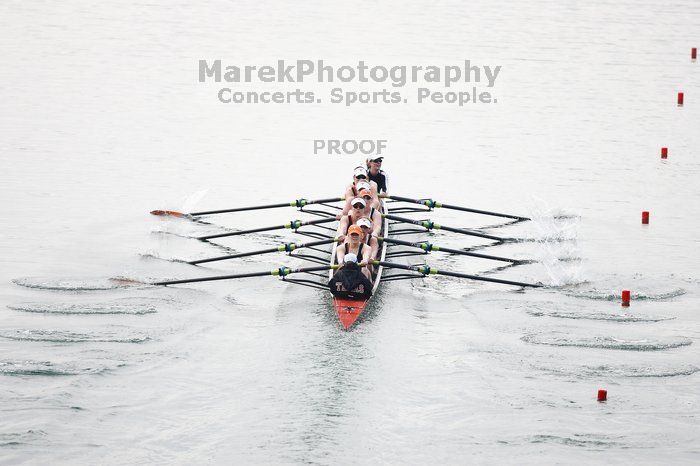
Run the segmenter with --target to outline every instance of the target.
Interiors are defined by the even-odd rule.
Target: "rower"
[[[328,284],[330,290],[333,295],[340,298],[359,300],[368,300],[372,293],[372,282],[360,271],[360,267],[357,262],[358,258],[355,254],[349,253],[344,256],[344,261],[342,265],[336,272],[330,280]]]
[[[370,259],[373,260],[376,258],[376,255],[379,248],[379,243],[377,237],[372,235],[372,222],[366,217],[362,217],[357,221],[356,225],[360,227],[364,235],[363,241],[366,245],[370,247]]]
[[[367,178],[377,184],[379,194],[387,193],[388,175],[381,169],[383,157],[378,157],[376,158],[367,160]]]
[[[360,181],[355,184],[354,188],[358,191],[358,195],[347,199],[341,213],[336,216],[339,221],[343,215],[347,215],[350,211],[352,207],[352,200],[357,197],[362,197],[369,206],[374,209],[379,209],[381,204],[377,195],[376,191],[372,192],[370,183],[366,181]]]
[[[363,240],[363,235],[362,228],[357,225],[351,225],[348,229],[348,234],[344,243],[339,244],[336,250],[336,256],[339,263],[343,263],[343,260],[346,254],[354,254],[361,261],[361,265],[367,265],[371,259],[371,247],[366,244]],[[369,278],[369,272],[367,268],[363,268],[362,273]]]
[[[358,196],[361,188],[358,184],[362,182],[369,183],[370,187],[370,191],[373,192],[374,196],[378,198],[378,188],[376,183],[372,182],[368,179],[368,173],[366,168],[362,166],[359,166],[354,169],[353,176],[353,182],[346,188],[345,197],[347,199],[351,199]]]
[[[337,236],[341,241],[345,239],[345,235],[348,230],[348,227],[355,224],[360,218],[365,217],[369,218],[374,227],[371,233],[373,236],[378,237],[381,230],[381,214],[379,210],[369,206],[367,202],[361,197],[357,197],[351,200],[352,209],[348,213],[348,214],[341,217],[337,232]],[[370,194],[367,192],[366,196]]]

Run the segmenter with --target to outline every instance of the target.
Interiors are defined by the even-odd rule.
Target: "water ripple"
[[[27,304],[8,305],[8,309],[24,312],[50,314],[65,314],[69,315],[74,314],[100,315],[115,314],[142,315],[156,313],[157,311],[156,307],[150,304],[101,303],[81,304],[65,304],[43,303],[25,303]]]
[[[549,311],[529,310],[527,314],[537,317],[547,316],[548,317],[579,320],[598,320],[618,322],[657,322],[675,319],[675,317],[668,317],[625,313],[621,314],[617,314],[601,312],[588,312],[566,311]]]
[[[0,447],[9,446],[15,446],[30,443],[35,441],[41,438],[46,437],[46,432],[39,430],[28,430],[25,432],[5,433],[0,434]]]
[[[536,444],[539,443],[554,443],[569,446],[591,448],[605,448],[619,446],[619,442],[613,441],[607,437],[593,434],[574,434],[571,436],[545,435],[540,434],[530,437],[530,443]]]
[[[31,341],[65,343],[100,342],[125,343],[142,343],[152,339],[148,336],[144,335],[121,336],[113,332],[89,333],[80,333],[62,330],[24,329],[4,329],[0,331],[0,338],[21,341]]]
[[[99,291],[121,288],[125,286],[109,279],[87,280],[79,279],[71,279],[55,280],[28,277],[14,279],[11,281],[17,285],[29,288],[46,290],[61,291],[73,291],[77,292],[86,291]]]
[[[619,291],[611,291],[599,290],[594,288],[589,290],[564,290],[564,293],[569,296],[580,298],[609,301],[618,301],[621,299],[621,295]],[[669,291],[656,293],[648,292],[636,292],[632,293],[632,299],[640,301],[659,301],[671,299],[686,294],[686,290],[681,288],[677,288]]]
[[[89,374],[99,374],[109,369],[106,367],[80,367],[69,364],[60,364],[47,361],[0,361],[0,375],[15,376],[67,376]]]
[[[688,376],[700,371],[700,367],[693,365],[683,365],[679,367],[675,367],[643,366],[639,367],[628,365],[621,365],[613,366],[604,364],[595,366],[586,365],[567,368],[561,368],[543,367],[531,366],[535,369],[557,375],[574,376],[578,378],[622,377],[637,378],[664,378],[671,377]]]
[[[522,341],[529,343],[543,345],[565,347],[580,347],[621,350],[634,351],[656,351],[687,346],[693,344],[690,339],[682,337],[671,337],[663,339],[625,339],[606,336],[588,336],[580,337],[552,332],[544,334],[530,334],[520,337]]]

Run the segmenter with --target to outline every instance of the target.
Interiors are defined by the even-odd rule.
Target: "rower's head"
[[[370,191],[366,189],[364,189],[359,192],[359,197],[363,198],[366,202],[370,202],[372,199],[372,195]]]
[[[355,224],[349,227],[347,231],[349,237],[351,242],[358,242],[362,239],[363,235],[363,233],[362,228]]]
[[[344,256],[342,267],[346,270],[357,270],[359,273],[359,268],[357,255],[353,253],[349,253]]]
[[[372,223],[370,219],[366,217],[361,217],[363,218],[358,219],[356,223],[356,225],[360,227],[365,235],[369,233],[372,228]]]
[[[365,180],[360,180],[355,182],[355,186],[358,191],[365,190],[371,191],[371,186],[369,182]]]
[[[353,176],[354,181],[357,182],[361,180],[367,180],[368,176],[367,175],[367,169],[361,166],[359,166],[354,169]]]
[[[370,172],[374,175],[378,173],[381,168],[383,159],[383,157],[375,157],[377,158],[367,160],[367,167],[369,171]]]
[[[361,197],[357,197],[353,199],[352,198],[351,205],[353,209],[353,210],[357,212],[362,211],[365,209],[367,204],[365,200]]]

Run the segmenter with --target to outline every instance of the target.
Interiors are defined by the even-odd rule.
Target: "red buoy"
[[[678,92],[677,101],[678,106],[683,106],[684,102],[684,93],[682,92]]]
[[[598,402],[602,402],[607,401],[607,390],[603,389],[599,389],[598,392],[597,396],[597,400]]]
[[[661,150],[661,157],[662,159],[666,159],[668,156],[668,148],[666,147],[662,147]]]
[[[697,56],[697,47],[696,49],[695,47],[691,49],[691,58],[692,60],[696,60]]]
[[[631,306],[630,305],[631,294],[630,290],[624,290],[623,289],[621,298],[622,302],[622,306],[627,307]]]
[[[649,224],[649,215],[650,215],[648,211],[643,211],[642,214],[642,224]]]

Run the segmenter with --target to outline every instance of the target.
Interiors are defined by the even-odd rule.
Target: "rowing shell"
[[[378,289],[384,267],[380,266],[375,269],[372,277],[373,285],[372,290],[372,294],[368,300],[355,300],[333,297],[333,303],[336,313],[343,328],[347,330],[352,326],[362,313]],[[384,217],[384,222],[382,228],[381,236],[385,237],[389,237],[389,219]],[[379,252],[379,256],[381,261],[385,260],[388,243],[383,241]],[[331,266],[337,263],[336,257],[337,247],[339,246],[336,242],[333,247],[330,262]],[[390,213],[387,205],[382,201],[381,205],[382,213]],[[329,278],[332,278],[334,270],[330,269]]]

